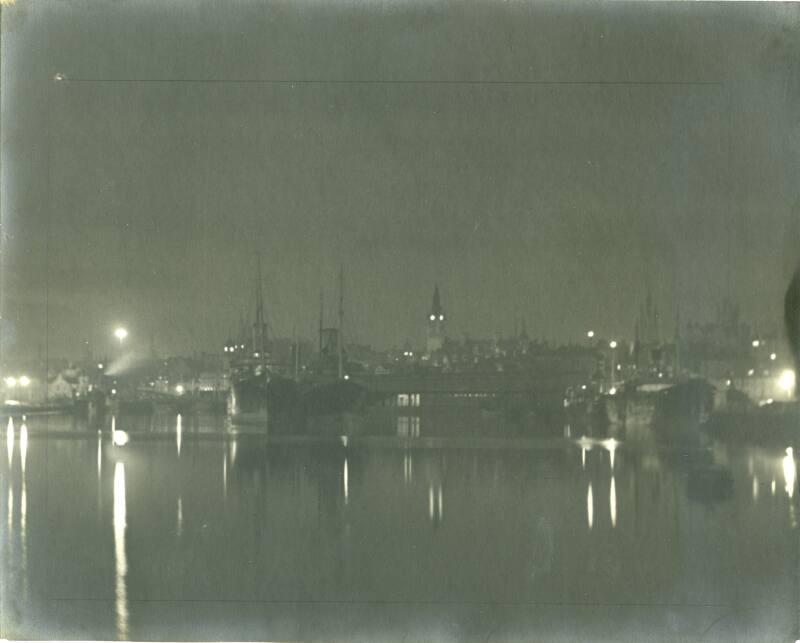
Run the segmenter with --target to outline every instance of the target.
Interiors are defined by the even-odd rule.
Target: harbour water
[[[438,438],[431,422],[409,419],[398,423],[398,433],[355,437],[290,438],[231,432],[220,418],[119,418],[99,431],[60,417],[16,418],[5,428],[5,450],[0,465],[1,617],[4,638],[117,639],[447,641],[593,640],[740,640],[791,641],[798,636],[798,496],[794,450],[714,446],[709,449],[560,437],[458,438],[458,420],[443,414],[433,421],[447,438]]]

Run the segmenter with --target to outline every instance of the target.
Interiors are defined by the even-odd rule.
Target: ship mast
[[[256,356],[260,361],[262,369],[266,377],[266,358],[265,351],[266,347],[265,328],[265,321],[263,301],[262,286],[261,263],[260,258],[261,254],[256,252],[257,262],[256,304],[255,324],[253,330],[253,349],[256,353]]]
[[[339,326],[337,346],[338,352],[338,378],[342,379],[344,374],[343,371],[343,320],[344,316],[343,297],[343,265],[340,269],[339,300]]]

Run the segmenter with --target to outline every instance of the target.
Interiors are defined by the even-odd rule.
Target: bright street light
[[[117,327],[114,331],[114,335],[119,341],[121,346],[128,335],[128,331],[123,327]]]
[[[756,339],[752,341],[752,345],[754,348],[758,348],[760,345],[760,341],[757,339]]]
[[[590,339],[594,337],[595,334],[593,330],[589,330],[587,333],[587,337]]]
[[[611,349],[615,349],[617,347],[617,343],[616,340],[612,340],[609,344],[609,346]]]
[[[796,380],[796,376],[793,370],[789,369],[782,371],[778,379],[778,385],[787,395],[791,395],[794,389]]]
[[[25,387],[29,386],[30,382],[30,378],[25,375],[21,375],[23,376],[20,376],[18,381],[19,381],[20,386]]]
[[[6,377],[4,381],[7,387],[9,388],[13,388],[17,385],[17,381],[15,377]]]

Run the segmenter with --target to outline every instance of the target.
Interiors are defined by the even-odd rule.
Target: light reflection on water
[[[793,453],[729,449],[725,455],[734,483],[734,496],[693,500],[687,492],[687,467],[708,467],[702,452],[688,459],[654,448],[639,452],[626,445],[603,443],[595,457],[585,458],[591,443],[582,443],[579,463],[574,442],[522,443],[517,447],[409,447],[405,440],[375,449],[354,438],[344,447],[339,439],[295,444],[245,435],[201,437],[189,430],[180,444],[132,433],[130,444],[105,451],[113,466],[113,481],[102,475],[103,437],[44,439],[31,425],[11,448],[20,447],[20,465],[4,474],[8,532],[21,544],[2,565],[17,561],[22,572],[14,578],[45,594],[113,598],[113,631],[102,630],[101,607],[91,637],[137,638],[144,608],[135,597],[272,601],[437,601],[518,602],[609,603],[681,604],[686,598],[719,606],[755,600],[786,606],[786,560],[791,551],[790,529],[794,527],[797,476]],[[775,480],[783,475],[784,489],[772,502],[757,502],[759,481]],[[101,486],[113,494],[112,530],[100,507]],[[29,562],[49,559],[51,589]],[[45,464],[46,445],[49,485],[35,480]],[[40,514],[46,489],[51,513],[46,519]],[[45,528],[58,535],[44,548]],[[175,417],[167,427],[177,430],[181,423]]]
[[[8,533],[11,533],[13,521],[13,507],[14,503],[13,492],[13,486],[9,483],[7,498],[7,529]]]
[[[176,444],[177,454],[179,458],[181,454],[182,432],[182,415],[178,412],[176,422]]]
[[[594,508],[594,504],[592,484],[589,483],[587,491],[586,501],[587,521],[588,527],[590,530],[593,528]]]
[[[790,447],[786,449],[786,454],[783,459],[782,464],[785,485],[784,487],[787,494],[791,499],[793,496],[796,483],[796,465],[794,459],[793,449]]]
[[[97,478],[99,483],[102,476],[102,435],[99,434],[97,438],[96,461]]]
[[[616,527],[617,521],[617,497],[616,490],[615,479],[612,475],[610,486],[609,495],[609,502],[610,516],[612,527]]]
[[[24,478],[27,457],[28,439],[28,432],[27,427],[24,420],[20,428],[20,452],[21,470]]]
[[[14,447],[14,426],[13,419],[9,418],[7,425],[7,445],[8,465],[11,469]]]
[[[344,500],[346,504],[349,499],[349,486],[348,463],[347,459],[345,457],[343,467],[343,482]]]
[[[176,530],[179,538],[183,533],[183,507],[182,498],[183,497],[179,496],[177,502],[177,515]]]
[[[128,567],[126,547],[127,507],[125,471],[125,465],[122,461],[115,464],[113,495],[113,524],[115,559],[115,594],[116,630],[117,638],[121,640],[128,640],[128,622],[129,618],[127,594],[127,581]]]

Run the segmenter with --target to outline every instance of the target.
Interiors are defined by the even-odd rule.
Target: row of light
[[[762,346],[766,346],[767,344],[766,340],[761,339],[753,339],[751,343],[754,348],[758,348]]]
[[[784,369],[778,376],[776,382],[779,388],[786,393],[789,394],[794,390],[796,383],[796,374],[794,370],[790,369]],[[754,369],[749,369],[748,376],[753,376],[755,373]],[[731,386],[733,381],[729,378],[726,382],[726,386]],[[764,371],[764,375],[768,376],[768,371]]]
[[[609,343],[609,347],[612,349],[616,349],[618,345],[617,341],[612,339]],[[589,330],[586,334],[587,338],[591,339],[595,337],[595,333],[593,330]]]
[[[763,342],[757,339],[752,341],[752,347],[756,348],[760,347]],[[587,332],[587,336],[590,340],[595,337],[595,333],[592,329]],[[617,348],[617,343],[614,339],[609,343],[609,347],[613,349]],[[770,359],[774,361],[777,357],[776,353],[770,353]],[[434,316],[432,314],[431,319],[433,320]]]
[[[437,319],[437,315],[433,314],[431,314],[429,318],[431,320],[429,321],[434,321]],[[439,314],[438,316],[438,320],[440,321],[444,321],[444,316],[443,314]]]
[[[5,385],[9,388],[14,388],[18,385],[22,387],[26,387],[30,385],[31,381],[27,375],[22,375],[18,377],[9,376],[4,379]]]
[[[224,346],[224,352],[229,353],[227,352],[232,353],[239,349],[243,350],[245,347],[244,343],[243,344],[239,345]]]

